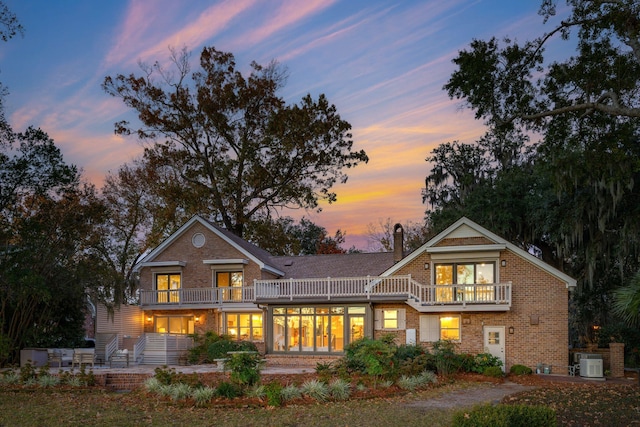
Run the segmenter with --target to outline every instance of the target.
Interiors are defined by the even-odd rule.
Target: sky
[[[172,0],[91,1],[87,0],[3,0],[25,28],[25,34],[0,45],[0,80],[11,92],[5,100],[5,113],[14,130],[23,130],[29,126],[40,127],[54,139],[67,161],[81,167],[85,178],[100,187],[106,174],[142,154],[142,145],[134,138],[114,135],[114,122],[133,117],[122,101],[106,94],[100,87],[106,75],[141,73],[139,63],[167,62],[170,47],[189,49],[195,62],[203,46],[212,46],[234,54],[240,71],[249,72],[251,60],[264,65],[275,59],[288,68],[289,79],[281,94],[289,104],[298,103],[308,92],[315,98],[324,93],[343,119],[351,123],[355,150],[364,149],[371,160],[348,171],[348,182],[334,186],[339,201],[322,205],[322,211],[283,211],[284,216],[307,217],[333,234],[338,228],[347,233],[345,246],[368,250],[368,227],[390,218],[392,222],[422,221],[427,206],[422,203],[421,192],[430,167],[425,159],[438,144],[456,140],[472,144],[485,130],[459,100],[450,100],[442,88],[455,68],[452,59],[474,39],[511,37],[523,42],[551,29],[537,13],[540,0],[433,0],[411,1],[357,0],[230,0],[226,1]]]

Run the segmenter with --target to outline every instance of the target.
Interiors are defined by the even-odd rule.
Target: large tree
[[[9,142],[3,139],[0,150],[0,365],[17,361],[18,349],[28,346],[42,347],[79,344],[84,334],[87,289],[93,285],[94,278],[89,272],[93,265],[89,260],[95,237],[94,225],[102,221],[104,209],[96,197],[93,187],[81,184],[78,169],[65,163],[59,150],[47,134],[37,129],[29,128],[26,132],[13,134]]]
[[[462,99],[488,127],[488,135],[506,135],[513,132],[540,136],[541,140],[533,159],[531,176],[521,189],[522,200],[512,197],[515,203],[501,207],[511,213],[519,206],[526,208],[524,220],[539,238],[551,244],[555,259],[569,262],[567,266],[583,285],[577,293],[583,320],[599,323],[609,319],[612,289],[628,281],[639,268],[640,238],[640,211],[638,207],[640,171],[640,89],[640,4],[635,0],[567,0],[570,9],[567,17],[533,41],[519,43],[508,38],[501,42],[494,38],[487,41],[475,40],[453,60],[457,67],[445,87],[450,97]],[[549,61],[544,48],[551,42],[564,43],[576,47],[574,55]],[[545,22],[555,22],[556,1],[544,0],[541,9]],[[539,204],[521,204],[528,199],[535,202],[538,197]],[[464,205],[468,209],[473,199],[468,197]],[[482,196],[489,201],[493,191]],[[489,187],[498,188],[495,180]]]
[[[334,183],[346,181],[347,177],[343,170],[369,160],[364,151],[353,151],[349,123],[342,119],[323,94],[316,99],[306,94],[298,104],[288,105],[278,93],[287,79],[284,71],[276,62],[263,66],[253,62],[248,76],[237,70],[234,56],[207,46],[200,55],[200,69],[192,74],[187,51],[172,52],[172,70],[167,70],[157,62],[152,66],[142,66],[145,75],[119,75],[105,78],[103,88],[109,94],[119,98],[137,113],[141,125],[135,126],[125,121],[116,124],[116,132],[124,135],[135,133],[139,139],[156,142],[154,148],[187,186],[182,191],[206,192],[208,203],[200,212],[241,237],[247,223],[257,216],[267,217],[280,208],[317,208],[320,200],[335,202]]]

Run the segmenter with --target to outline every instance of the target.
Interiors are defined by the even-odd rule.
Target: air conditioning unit
[[[582,353],[580,359],[580,376],[587,378],[603,378],[603,364],[602,355],[596,354]]]

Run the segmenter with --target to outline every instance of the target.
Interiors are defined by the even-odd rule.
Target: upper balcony
[[[185,288],[173,290],[150,291],[146,290],[140,291],[140,302],[144,309],[160,308],[164,309],[199,308],[209,308],[218,306],[245,305],[255,303],[265,304],[339,302],[386,301],[394,300],[406,302],[420,312],[507,311],[511,308],[511,283],[444,285],[423,285],[407,276],[375,276],[340,278],[256,280],[254,286],[226,288]]]

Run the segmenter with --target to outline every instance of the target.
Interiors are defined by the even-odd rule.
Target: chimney
[[[394,227],[393,237],[394,241],[394,262],[396,263],[400,261],[404,257],[403,248],[403,229],[401,224],[397,223]]]

